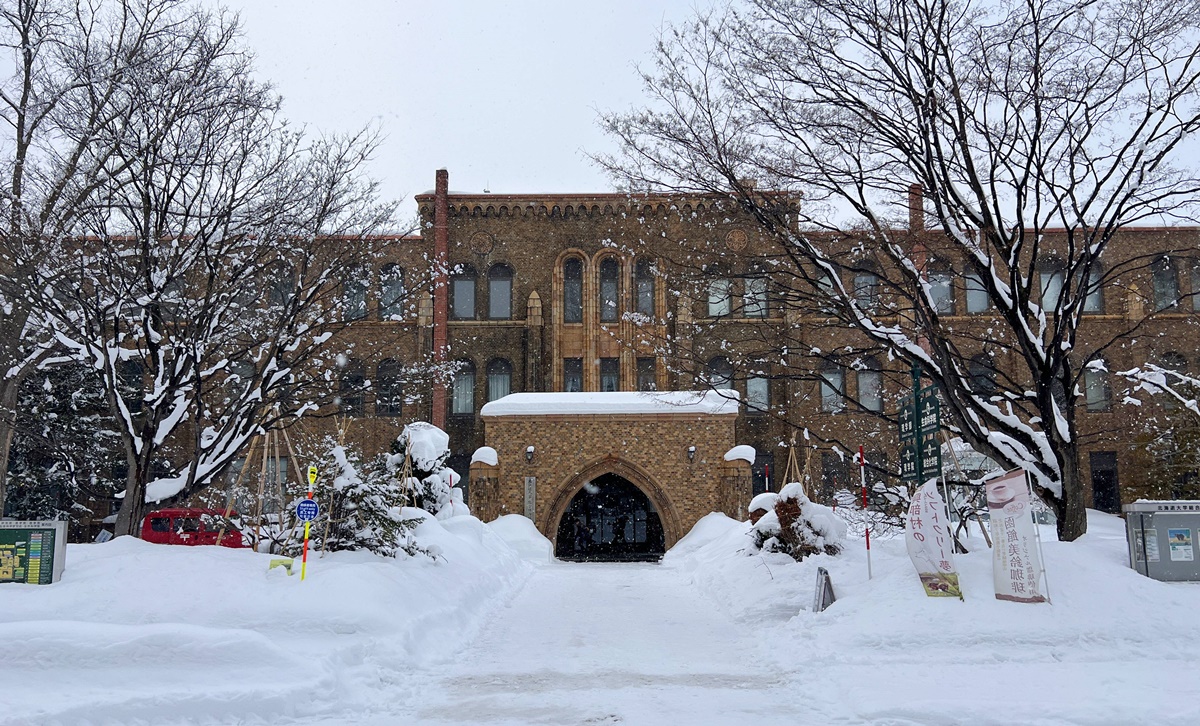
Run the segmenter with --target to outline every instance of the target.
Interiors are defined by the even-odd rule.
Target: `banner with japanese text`
[[[993,543],[993,564],[996,599],[1034,603],[1047,601],[1040,588],[1043,570],[1032,513],[1031,493],[1024,470],[1017,469],[984,483],[990,516],[990,526]]]
[[[953,564],[952,543],[947,527],[945,504],[937,488],[937,479],[931,479],[914,494],[906,516],[905,534],[908,553],[918,573],[926,594],[935,597],[962,597],[958,576]]]

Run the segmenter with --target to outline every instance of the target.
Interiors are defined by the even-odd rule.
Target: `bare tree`
[[[1087,529],[1075,408],[1083,365],[1141,322],[1083,341],[1078,334],[1093,292],[1166,254],[1195,255],[1194,247],[1125,254],[1119,250],[1121,228],[1140,221],[1185,215],[1200,185],[1193,172],[1177,165],[1200,121],[1196,106],[1200,55],[1197,3],[1034,0],[1000,3],[936,0],[750,0],[747,8],[706,16],[662,35],[655,69],[644,77],[653,104],[645,110],[606,116],[604,125],[623,143],[620,155],[599,159],[628,188],[722,193],[752,214],[772,248],[773,278],[798,300],[812,300],[858,334],[862,344],[919,367],[945,394],[954,432],[1000,463],[1026,468],[1059,517],[1059,538],[1073,540]],[[952,263],[987,304],[989,325],[976,331],[953,321],[940,298],[936,262]],[[992,389],[986,391],[972,375],[970,361],[988,345],[1013,353]],[[915,183],[924,191],[907,229],[892,211]],[[878,305],[867,305],[847,279],[874,274],[881,291]],[[764,193],[744,180],[785,194]]]
[[[126,83],[135,110],[119,126],[102,129],[114,150],[104,159],[105,179],[72,235],[61,238],[54,255],[67,269],[36,303],[56,347],[99,371],[129,469],[116,534],[135,534],[146,504],[181,502],[214,482],[254,436],[271,427],[285,425],[328,401],[339,355],[332,338],[345,323],[343,276],[367,267],[375,250],[374,232],[391,222],[395,205],[377,203],[376,185],[364,176],[364,167],[377,141],[371,132],[317,140],[289,128],[278,115],[278,99],[268,86],[252,78],[249,54],[240,44],[236,18],[190,9],[171,18],[172,31],[145,48],[150,59]]]

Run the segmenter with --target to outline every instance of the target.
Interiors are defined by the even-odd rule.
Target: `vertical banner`
[[[1031,492],[1023,469],[1015,469],[985,483],[986,494],[990,515],[990,526],[993,543],[993,564],[995,595],[997,599],[1019,602],[1045,602],[1046,598],[1040,589],[1043,569],[1032,513]]]
[[[905,538],[908,552],[927,595],[933,597],[954,597],[963,598],[957,573],[954,568],[950,537],[947,528],[945,505],[937,489],[937,479],[931,479],[914,494],[906,517]]]

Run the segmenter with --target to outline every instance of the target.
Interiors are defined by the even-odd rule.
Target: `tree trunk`
[[[4,516],[7,493],[8,462],[15,429],[16,408],[18,400],[21,381],[19,377],[5,378],[0,384],[0,516]]]
[[[1062,499],[1055,509],[1057,518],[1057,532],[1059,541],[1073,541],[1086,533],[1087,527],[1084,487],[1079,466],[1079,450],[1077,444],[1072,443],[1060,444],[1060,449],[1064,454],[1061,466],[1062,478]]]
[[[146,478],[148,473],[148,469],[143,469],[135,464],[131,464],[127,480],[127,485],[118,515],[114,533],[116,536],[127,535],[140,537],[140,525],[145,509]]]

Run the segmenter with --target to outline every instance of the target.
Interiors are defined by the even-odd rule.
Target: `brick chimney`
[[[925,227],[923,200],[923,188],[921,184],[911,184],[908,190],[908,200],[909,230],[912,232],[919,232],[924,231]]]
[[[448,350],[447,324],[448,317],[448,170],[439,168],[436,172],[433,233],[434,241],[434,266],[435,270],[433,296],[433,351],[435,364],[446,361]],[[442,382],[435,382],[432,392],[432,424],[444,430],[446,424],[447,410],[446,387]]]

